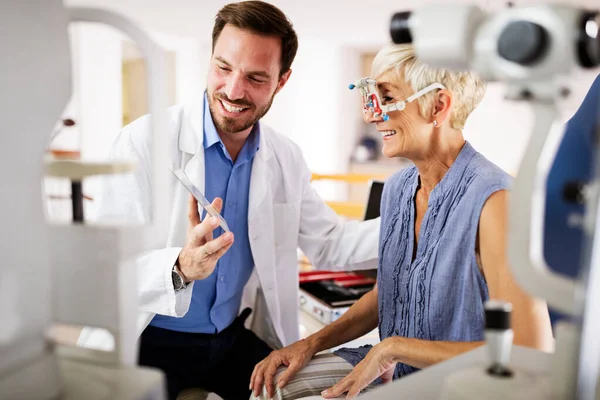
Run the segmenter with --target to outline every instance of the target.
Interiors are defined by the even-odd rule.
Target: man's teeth
[[[222,102],[224,108],[229,112],[234,112],[234,113],[243,111],[246,108],[243,108],[232,106],[225,102],[221,101],[221,104]]]
[[[386,137],[387,136],[391,136],[397,133],[396,132],[395,130],[389,130],[387,131],[382,131],[380,132],[382,136]]]

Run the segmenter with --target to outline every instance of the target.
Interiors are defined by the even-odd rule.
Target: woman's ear
[[[442,124],[449,116],[453,102],[453,97],[451,92],[446,89],[441,89],[435,94],[432,110],[432,121],[437,121],[438,126]]]

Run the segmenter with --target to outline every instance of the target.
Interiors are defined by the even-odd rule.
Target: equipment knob
[[[393,15],[390,26],[390,32],[393,42],[397,44],[407,44],[412,43],[413,39],[410,31],[409,22],[411,15],[411,11],[407,11],[403,12],[399,12]]]
[[[584,12],[581,18],[578,42],[578,57],[579,65],[584,68],[594,68],[600,65],[600,14],[597,12]]]
[[[535,23],[527,21],[516,21],[508,24],[503,30],[499,37],[497,50],[500,56],[507,60],[524,66],[528,66],[540,60],[546,53],[549,43],[549,35],[545,28]]]
[[[512,376],[512,372],[508,367],[513,339],[513,333],[510,320],[512,308],[510,303],[495,301],[488,301],[485,305],[485,338],[491,360],[491,364],[487,371],[491,375],[502,377],[508,377]]]
[[[567,201],[571,203],[580,204],[585,204],[586,200],[586,195],[587,187],[586,183],[578,181],[571,181],[566,183],[563,187],[563,198]]]

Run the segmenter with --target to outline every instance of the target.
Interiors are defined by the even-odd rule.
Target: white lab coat
[[[255,267],[243,293],[242,308],[250,306],[254,310],[246,325],[274,348],[290,344],[299,339],[298,276],[297,247],[301,249],[316,267],[322,269],[360,269],[375,268],[378,253],[379,219],[362,222],[342,222],[336,213],[324,203],[309,183],[311,175],[298,145],[262,124],[259,148],[253,160],[249,193],[248,234]],[[173,204],[168,235],[164,248],[148,252],[137,259],[139,302],[138,335],[156,314],[182,318],[188,310],[192,294],[193,283],[184,290],[175,293],[172,282],[171,270],[185,241],[188,222],[188,193],[180,183],[174,179],[171,187],[160,190],[172,190]],[[139,165],[136,173],[119,178],[111,177],[99,199],[99,218],[126,218],[140,222],[149,221],[151,192],[149,174],[151,163],[149,153],[150,119],[146,116],[124,127],[113,146],[112,156],[119,158],[136,158]],[[191,180],[203,191],[205,182],[205,167],[203,143],[203,107],[200,102],[185,107],[177,106],[169,109],[169,129],[164,133],[170,136],[173,154]],[[77,344],[85,347],[107,349],[113,346],[111,338],[101,331],[87,328],[82,333]]]

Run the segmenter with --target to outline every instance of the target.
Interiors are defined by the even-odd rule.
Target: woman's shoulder
[[[403,196],[412,193],[411,189],[415,183],[418,176],[418,172],[415,166],[409,166],[398,171],[385,180],[381,201],[382,215],[390,208],[401,202]]]
[[[478,152],[477,152],[472,159],[468,168],[468,174],[471,178],[471,181],[481,187],[496,187],[500,189],[510,189],[513,179],[513,177],[497,165]]]
[[[384,189],[385,191],[385,187],[389,188],[393,188],[397,189],[410,183],[414,179],[418,172],[415,165],[403,168],[393,174],[385,181]]]
[[[404,189],[410,186],[415,179],[418,174],[418,172],[415,166],[411,166],[402,169],[396,172],[386,179],[384,186],[383,193],[383,199],[390,193],[395,193],[394,197],[398,197],[397,194]]]

